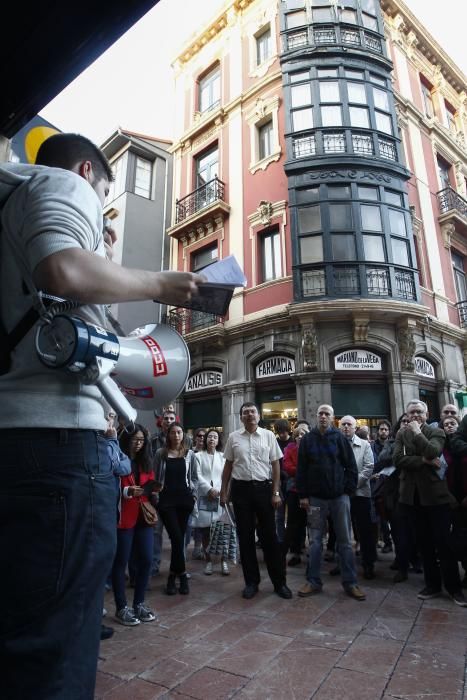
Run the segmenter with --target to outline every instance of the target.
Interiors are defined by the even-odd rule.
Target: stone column
[[[412,372],[395,372],[388,377],[388,388],[392,414],[395,421],[405,410],[407,405],[410,400],[419,398],[419,377]]]
[[[297,398],[299,401],[298,412],[298,418],[304,418],[313,425],[316,421],[316,415],[318,406],[324,403],[331,404],[331,384],[332,372],[306,372],[294,374],[292,377],[297,387]]]
[[[255,401],[255,386],[253,382],[244,383],[232,384],[225,386],[221,389],[222,397],[223,427],[224,434],[226,439],[231,432],[238,430],[241,426],[239,415],[239,411],[242,404],[247,401]]]

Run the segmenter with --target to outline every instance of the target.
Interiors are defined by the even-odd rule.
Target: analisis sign
[[[218,371],[209,370],[207,371],[203,371],[196,373],[189,378],[186,385],[186,392],[219,387],[222,385],[222,373]]]
[[[381,371],[382,367],[381,357],[367,350],[361,349],[352,349],[341,353],[335,357],[335,369],[338,370]]]
[[[260,362],[256,367],[256,378],[264,378],[279,375],[290,374],[295,373],[295,360],[286,356],[278,355],[266,359]]]

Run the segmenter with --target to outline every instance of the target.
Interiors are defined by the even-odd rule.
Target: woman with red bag
[[[123,432],[120,438],[120,447],[131,459],[132,471],[130,475],[121,477],[121,511],[117,534],[117,549],[112,572],[112,582],[116,606],[116,620],[127,627],[155,620],[156,615],[143,603],[152,565],[154,532],[153,526],[148,525],[141,510],[141,502],[148,502],[155,489],[149,434],[141,424],[135,424],[133,433]],[[129,559],[133,546],[137,564],[133,602],[133,608],[128,606],[125,593],[125,572]]]

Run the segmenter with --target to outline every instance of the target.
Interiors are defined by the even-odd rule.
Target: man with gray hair
[[[371,501],[370,478],[373,472],[374,464],[374,458],[370,443],[366,440],[359,438],[356,432],[357,425],[356,420],[353,416],[347,415],[340,419],[339,426],[342,433],[352,446],[358,470],[358,480],[356,492],[351,498],[351,513],[357,532],[360,547],[364,579],[371,579],[375,578],[374,566],[377,556],[375,542],[372,529],[371,512]]]
[[[425,588],[418,593],[418,598],[425,600],[441,596],[442,584],[454,602],[459,606],[467,607],[467,602],[462,592],[457,560],[450,547],[450,537],[453,497],[440,470],[440,458],[445,442],[445,435],[442,429],[427,425],[427,405],[417,398],[408,403],[406,411],[410,421],[407,426],[399,430],[396,437],[394,451],[394,464],[400,471],[400,489],[399,506],[403,509],[413,509],[417,537],[420,547],[424,570]]]
[[[332,517],[337,539],[337,547],[342,575],[342,582],[345,592],[354,599],[361,601],[366,597],[357,584],[355,561],[351,540],[350,496],[354,494],[358,483],[358,471],[351,443],[333,426],[334,410],[332,406],[325,404],[318,407],[317,415],[318,425],[302,438],[299,449],[296,477],[296,485],[301,507],[306,508],[309,515],[309,534],[310,540],[309,563],[307,571],[307,581],[298,591],[298,596],[307,597],[321,592],[323,586],[320,574],[322,551],[322,541],[328,512]]]

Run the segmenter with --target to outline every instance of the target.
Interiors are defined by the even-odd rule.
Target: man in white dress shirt
[[[260,576],[255,543],[255,530],[257,527],[269,576],[273,584],[275,592],[282,598],[291,599],[292,593],[286,584],[285,565],[276,533],[275,520],[275,510],[281,505],[280,486],[280,460],[282,453],[272,432],[257,426],[260,418],[257,406],[251,402],[245,402],[240,409],[240,418],[244,427],[229,436],[224,452],[225,462],[222,480],[221,505],[228,501],[228,489],[231,481],[231,499],[234,508],[245,586],[242,594],[245,599],[253,598],[258,591]]]

